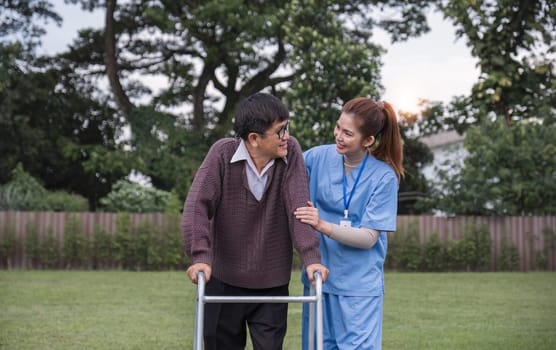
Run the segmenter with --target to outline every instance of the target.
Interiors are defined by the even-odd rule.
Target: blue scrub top
[[[357,186],[354,190],[353,185],[359,172],[359,167],[352,170],[347,177],[347,198],[353,190],[353,197],[348,209],[352,227],[364,227],[373,229],[381,232],[376,244],[370,250],[351,247],[338,242],[320,233],[320,248],[322,263],[330,270],[330,274],[323,286],[323,292],[347,296],[378,296],[384,293],[383,267],[387,248],[387,232],[395,231],[396,227],[398,180],[396,174],[388,164],[369,155]],[[336,144],[313,147],[304,153],[309,179],[311,200],[319,210],[320,219],[339,225],[344,212],[343,185],[343,158],[336,150]],[[306,286],[311,285],[304,270],[301,279]]]

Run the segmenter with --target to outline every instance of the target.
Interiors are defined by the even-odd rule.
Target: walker
[[[204,310],[205,303],[281,303],[310,303],[309,308],[309,330],[316,330],[316,350],[323,350],[323,323],[322,300],[322,279],[319,271],[314,274],[315,280],[315,284],[311,285],[309,296],[268,296],[252,297],[230,296],[205,296],[205,278],[203,272],[199,272],[198,276],[195,324],[193,350],[203,350],[203,344]],[[308,350],[314,350],[314,345],[315,337],[309,335],[308,340]]]

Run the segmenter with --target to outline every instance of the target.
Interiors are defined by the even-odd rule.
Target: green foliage
[[[160,241],[158,238],[156,227],[147,221],[143,221],[137,226],[133,242],[135,246],[135,252],[136,256],[135,259],[136,264],[132,269],[141,270],[147,270],[152,267],[155,268],[159,266],[162,260],[159,254],[159,245]]]
[[[473,87],[471,97],[457,101],[460,125],[483,121],[494,116],[505,121],[508,126],[516,121],[531,118],[543,118],[546,124],[554,124],[556,114],[553,107],[556,103],[556,73],[554,57],[556,46],[555,18],[553,2],[544,0],[507,0],[492,2],[475,1],[471,2],[452,0],[441,4],[440,8],[444,15],[456,24],[456,34],[466,40],[473,56],[477,58],[481,73],[479,80]]]
[[[542,229],[542,234],[544,241],[544,251],[534,251],[532,255],[534,259],[532,263],[533,267],[540,270],[546,270],[548,267],[548,260],[550,256],[556,253],[556,231],[552,228],[547,226]],[[529,246],[533,246],[532,244]]]
[[[51,226],[49,226],[45,235],[42,237],[41,242],[40,261],[42,266],[50,269],[59,267],[61,259],[61,244],[54,232]]]
[[[120,266],[126,269],[133,269],[135,266],[135,256],[132,233],[131,219],[129,213],[120,213],[117,218],[115,235],[116,261]]]
[[[41,242],[37,227],[34,222],[29,221],[26,226],[24,246],[25,250],[25,254],[30,268],[37,268],[40,266],[41,254]]]
[[[93,268],[98,269],[104,269],[112,267],[116,259],[116,249],[115,236],[100,226],[96,225],[94,231],[91,248],[91,256],[93,263]]]
[[[175,214],[180,214],[183,212],[184,200],[181,199],[179,195],[176,191],[172,191],[169,198],[167,199],[165,208],[164,212],[170,215]]]
[[[0,21],[2,24],[0,27],[0,38],[2,38],[2,42],[13,40],[13,37],[23,38],[28,50],[32,50],[36,45],[40,44],[40,37],[45,32],[42,26],[51,20],[60,26],[62,19],[57,13],[53,11],[53,6],[49,1],[35,0],[27,0],[25,1],[3,1],[0,5]]]
[[[7,227],[3,227],[2,233],[0,236],[0,264],[8,268],[10,268],[12,264],[12,260],[17,248],[17,237],[16,230],[14,226],[9,226]]]
[[[154,188],[145,187],[125,180],[120,180],[114,184],[112,191],[105,197],[100,200],[103,210],[111,212],[164,212],[169,206],[171,202],[175,200],[169,192],[158,190]]]
[[[429,183],[423,174],[422,169],[433,161],[433,157],[432,153],[428,147],[417,139],[413,137],[409,137],[407,128],[401,127],[404,146],[404,155],[403,164],[405,171],[405,175],[400,182],[398,194],[398,215],[411,215],[425,213],[431,208],[422,200],[429,195],[431,191]]]
[[[446,271],[447,259],[447,252],[446,254],[447,246],[442,242],[441,242],[437,233],[434,233],[429,236],[423,247],[423,252],[420,270],[433,272]]]
[[[461,239],[444,242],[440,240],[437,233],[431,233],[425,243],[420,245],[418,227],[413,222],[408,228],[408,232],[398,232],[389,239],[388,257],[385,268],[403,271],[424,271],[431,272],[454,271],[485,271],[491,269],[490,263],[491,259],[491,245],[490,234],[486,225],[469,224],[464,227],[464,233]]]
[[[481,271],[488,270],[490,265],[491,249],[491,240],[487,225],[469,224],[464,227],[464,233],[462,238],[451,242],[447,249],[448,258],[449,262],[448,266],[453,270],[474,271]]]
[[[6,44],[2,41],[0,45],[0,155],[0,183],[6,183],[12,179],[11,171],[19,163],[48,190],[58,190],[78,194],[87,198],[94,209],[99,198],[107,193],[114,181],[128,174],[130,169],[128,165],[117,163],[114,158],[128,160],[122,149],[124,145],[116,143],[121,125],[119,118],[110,107],[110,103],[96,81],[83,74],[67,60],[62,58],[37,58],[33,51],[26,51],[21,44]],[[87,163],[99,153],[103,159],[102,165],[92,169]],[[0,5],[1,13],[4,5]]]
[[[181,231],[181,215],[176,214],[168,215],[169,219],[164,227],[161,227],[159,234],[161,237],[161,251],[162,261],[161,268],[178,269],[183,268],[188,265],[188,259],[184,252]]]
[[[517,271],[519,268],[519,257],[517,247],[508,239],[507,234],[503,234],[500,243],[500,250],[497,257],[497,266],[498,270],[503,271]]]
[[[555,228],[548,226],[547,226],[543,228],[542,233],[543,234],[546,245],[546,250],[547,256],[551,250],[555,250],[556,248],[556,232]]]
[[[116,225],[116,231],[113,236],[101,229],[96,229],[95,240],[98,244],[94,245],[97,262],[103,262],[95,267],[109,267],[115,263],[125,269],[134,271],[145,270],[158,270],[183,268],[187,262],[184,254],[179,226],[180,221],[177,216],[168,220],[166,225],[160,227],[148,221],[142,221],[134,228],[131,222],[131,216],[127,213],[120,213]]]
[[[89,259],[89,241],[82,231],[80,225],[78,218],[71,214],[66,220],[64,238],[62,250],[62,254],[66,268],[87,268]]]
[[[387,267],[404,271],[417,271],[421,263],[421,246],[419,236],[419,229],[416,223],[411,223],[407,232],[400,232],[390,235],[389,240],[388,257],[387,261],[388,261]]]
[[[424,13],[433,3],[409,1],[381,3],[363,2],[358,0],[321,2],[293,0],[275,2],[215,1],[179,1],[147,3],[139,2],[116,2],[113,12],[107,12],[106,17],[114,19],[112,36],[106,28],[83,30],[68,52],[59,56],[73,68],[91,80],[101,77],[108,71],[114,99],[120,109],[118,114],[131,128],[131,136],[125,145],[129,156],[125,165],[151,178],[154,187],[167,191],[175,191],[183,202],[192,178],[209,146],[218,138],[232,135],[231,128],[235,108],[241,99],[258,91],[271,92],[287,101],[293,116],[292,131],[304,147],[331,139],[333,122],[337,116],[337,104],[359,95],[379,97],[380,91],[381,48],[369,41],[375,28],[380,27],[391,33],[394,41],[404,40],[428,31]],[[113,164],[112,157],[97,157],[91,162],[88,151],[80,162],[85,162],[87,170],[101,167],[106,163]],[[104,2],[72,0],[81,3],[84,8],[111,11]],[[142,78],[157,77],[169,82],[160,89],[152,90]],[[115,57],[105,52],[105,44],[111,40],[118,49]],[[72,155],[78,157],[84,150],[78,145]],[[385,7],[396,15],[382,14]],[[114,69],[98,70],[99,65]],[[114,179],[108,178],[106,182],[110,186]],[[148,101],[138,105],[133,101]],[[95,142],[102,146],[107,142]]]
[[[33,177],[28,173],[23,170],[20,162],[13,171],[12,180],[0,187],[0,210],[43,211],[88,211],[88,201],[83,197],[79,195],[71,194],[61,191],[48,191]]]
[[[75,194],[71,194],[63,191],[54,191],[48,193],[44,198],[44,206],[47,210],[51,211],[66,212],[83,212],[89,210],[89,205],[88,200],[84,197],[80,195]]]
[[[29,174],[23,170],[23,166],[19,163],[13,171],[13,176],[11,181],[1,186],[0,187],[0,210],[45,210],[44,203],[41,202],[47,192],[39,182]]]
[[[469,129],[465,141],[465,147],[469,154],[465,159],[463,168],[459,167],[456,162],[451,162],[452,166],[439,172],[438,189],[434,206],[438,209],[446,212],[467,215],[548,215],[556,213],[556,140],[556,124],[545,125],[534,122],[520,122],[509,128],[501,120],[493,122],[484,122],[480,126]]]

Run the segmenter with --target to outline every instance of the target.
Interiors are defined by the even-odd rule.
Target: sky
[[[477,60],[471,56],[470,50],[465,44],[463,38],[456,40],[455,29],[451,23],[444,20],[440,14],[431,13],[428,17],[430,32],[402,43],[390,44],[389,39],[384,32],[377,30],[373,39],[388,50],[382,59],[384,64],[382,68],[382,82],[385,89],[383,99],[390,102],[399,110],[414,112],[418,110],[418,102],[420,98],[433,101],[448,102],[455,96],[469,94],[472,86],[478,79],[479,71],[476,66]],[[47,34],[43,39],[43,46],[39,53],[53,54],[66,50],[68,46],[77,36],[78,29],[88,27],[101,28],[104,20],[102,12],[89,13],[84,11],[77,5],[67,5],[61,0],[54,0],[55,9],[63,18],[63,26],[47,25]]]

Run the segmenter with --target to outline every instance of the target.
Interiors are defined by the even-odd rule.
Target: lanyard
[[[354,193],[368,158],[368,154],[366,154],[365,158],[360,168],[357,176],[348,199],[346,200],[347,182],[347,178],[345,174],[345,170],[344,168],[343,183],[343,190],[344,212],[344,217],[348,219],[348,209]]]

